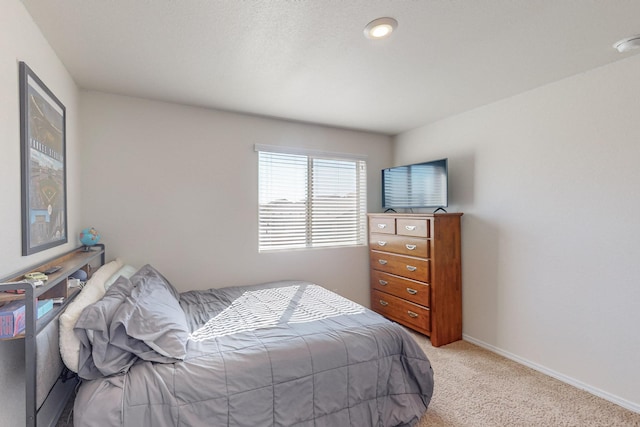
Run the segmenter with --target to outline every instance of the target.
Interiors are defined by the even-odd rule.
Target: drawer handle
[[[379,224],[381,223],[377,224],[377,226],[379,229],[383,229],[386,228],[387,225],[385,224]]]
[[[388,243],[385,241],[378,241],[378,245],[380,246],[384,246]]]
[[[379,280],[379,284],[383,286],[385,286],[389,283],[387,281],[380,279]]]
[[[417,246],[416,245],[406,244],[405,247],[409,250],[415,250]]]
[[[415,225],[411,226],[409,225],[407,225],[405,226],[406,230],[410,231],[414,231],[416,228],[416,226]]]
[[[388,306],[388,302],[387,302],[383,300],[379,300],[380,305],[384,306]]]
[[[412,272],[416,271],[417,269],[417,267],[409,265],[406,265],[407,270],[411,271]]]
[[[407,312],[409,316],[413,318],[417,318],[419,315],[417,313],[410,311]]]
[[[414,295],[415,295],[419,292],[417,290],[410,288],[406,288],[406,290],[409,294]]]
[[[383,259],[379,259],[378,262],[382,265],[386,265],[388,261]]]

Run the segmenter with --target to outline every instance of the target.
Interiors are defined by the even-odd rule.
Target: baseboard
[[[463,339],[478,346],[500,355],[506,358],[526,366],[551,377],[580,389],[584,390],[592,394],[636,413],[640,413],[640,405],[621,398],[612,394],[591,386],[573,378],[547,368],[541,365],[537,364],[482,341],[467,335],[463,333]]]

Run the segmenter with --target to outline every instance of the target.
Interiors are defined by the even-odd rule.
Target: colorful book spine
[[[26,319],[25,309],[25,305],[23,301],[14,301],[0,307],[0,338],[9,338],[18,335],[24,331]]]

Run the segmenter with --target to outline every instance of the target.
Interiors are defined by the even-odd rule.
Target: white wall
[[[396,165],[449,157],[451,210],[463,212],[463,319],[465,337],[640,412],[640,370],[637,363],[640,352],[640,309],[640,263],[638,259],[640,196],[640,55],[396,136],[394,152]]]
[[[257,153],[253,151],[255,143],[291,146],[368,155],[368,203],[371,210],[380,208],[379,170],[391,162],[391,139],[386,136],[249,116],[93,92],[81,92],[82,132],[84,164],[82,184],[83,219],[101,233],[109,256],[118,256],[137,266],[147,263],[154,265],[181,291],[257,283],[282,279],[306,279],[322,285],[358,302],[369,305],[367,247],[258,253]]]
[[[0,277],[6,276],[69,250],[80,244],[75,237],[79,232],[80,191],[79,174],[80,162],[78,134],[78,91],[72,79],[19,0],[3,0],[0,9],[0,100],[0,205]],[[23,257],[21,253],[21,187],[18,64],[20,60],[26,62],[29,66],[66,107],[67,196],[69,243],[34,255]],[[23,340],[0,342],[0,385],[0,412],[3,425],[24,425],[24,394],[20,394],[24,387]]]
[[[19,0],[4,0],[0,12],[0,100],[0,187],[3,191],[0,201],[0,276],[4,276],[67,251],[80,244],[76,237],[81,229],[79,224],[80,198],[80,149],[78,137],[78,90],[72,79]],[[21,60],[26,63],[66,107],[67,198],[69,243],[34,255],[23,257],[21,253],[21,191],[20,128],[19,79],[18,64]]]

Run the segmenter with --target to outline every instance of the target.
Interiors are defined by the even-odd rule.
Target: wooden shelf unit
[[[462,213],[408,214],[388,214],[369,214],[369,236],[371,288],[371,306],[373,310],[393,320],[430,337],[432,345],[436,347],[462,339],[461,254],[461,237],[460,226]]]
[[[37,265],[0,279],[0,305],[16,300],[25,300],[25,332],[12,338],[0,339],[0,345],[7,340],[23,339],[25,343],[25,381],[26,403],[26,426],[32,427],[41,426],[53,426],[59,417],[74,389],[76,382],[59,378],[39,407],[36,396],[37,354],[36,336],[51,322],[57,319],[67,306],[79,292],[78,288],[68,288],[68,276],[82,268],[90,278],[93,271],[105,264],[105,248],[103,244],[98,244],[86,251],[84,246],[75,249]],[[53,266],[61,266],[60,270],[49,275],[47,281],[42,285],[37,287],[23,279],[26,273],[37,271],[41,272]],[[63,297],[64,301],[60,304],[54,304],[53,309],[38,319],[37,314],[37,300],[40,300]],[[22,293],[8,293],[19,289]]]

